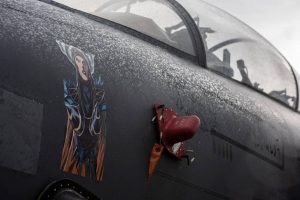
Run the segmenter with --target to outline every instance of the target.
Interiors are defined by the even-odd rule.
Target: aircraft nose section
[[[167,145],[172,145],[179,142],[182,142],[186,140],[190,139],[196,134],[198,129],[199,129],[201,123],[199,118],[195,115],[190,115],[192,116],[173,116],[166,124],[163,131],[164,133],[162,139],[165,143]]]

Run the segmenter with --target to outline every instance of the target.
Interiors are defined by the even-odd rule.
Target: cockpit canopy
[[[297,98],[295,79],[291,67],[281,54],[268,42],[257,33],[242,22],[233,17],[221,10],[215,7],[197,0],[178,0],[186,9],[195,20],[202,36],[206,51],[207,63],[207,67],[221,74],[243,83],[271,96],[292,107],[296,108]]]
[[[297,97],[295,77],[291,67],[281,54],[268,42],[257,33],[246,25],[240,21],[221,10],[217,8],[199,0],[177,0],[186,10],[194,23],[192,27],[180,15],[181,10],[166,0],[95,0],[91,1],[81,0],[54,0],[57,2],[78,10],[112,21],[144,34],[190,55],[206,61],[206,66],[210,69],[224,76],[240,82],[272,97],[293,108],[296,108],[297,102]],[[196,40],[189,30],[194,27],[198,28],[203,43],[201,45],[205,48],[206,57],[204,58],[197,54],[196,44],[193,44]]]
[[[191,38],[183,21],[180,17],[168,2],[164,0],[95,0],[91,1],[77,0],[55,0],[56,2],[61,3],[75,9],[83,11],[102,18],[107,19],[135,30],[152,37],[162,42],[194,56],[196,55],[193,46]]]

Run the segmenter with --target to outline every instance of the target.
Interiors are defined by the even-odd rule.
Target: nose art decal
[[[101,181],[103,176],[103,165],[105,149],[105,140],[106,136],[105,129],[106,114],[107,106],[105,102],[105,92],[103,88],[103,82],[99,74],[95,76],[94,69],[94,55],[85,52],[75,47],[66,44],[60,41],[56,41],[61,51],[68,59],[74,67],[76,76],[72,80],[66,79],[64,81],[64,103],[66,107],[67,115],[67,120],[65,140],[63,148],[60,167],[65,172],[91,178],[92,180]]]

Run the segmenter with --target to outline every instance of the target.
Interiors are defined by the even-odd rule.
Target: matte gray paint
[[[30,176],[1,168],[1,191],[4,197],[10,199],[32,199],[37,195],[43,186],[52,180],[64,177],[72,178],[99,196],[105,199],[202,199],[251,199],[255,198],[266,199],[284,199],[299,198],[299,172],[300,163],[297,159],[299,150],[299,114],[273,100],[246,87],[198,66],[187,60],[181,59],[160,48],[129,35],[81,16],[47,4],[31,0],[5,0],[0,3],[0,53],[1,57],[0,74],[0,86],[19,95],[32,99],[44,105],[41,150],[37,176]],[[65,131],[66,114],[63,103],[63,87],[62,80],[66,77],[73,77],[73,72],[67,59],[62,56],[56,43],[56,39],[95,54],[95,73],[102,73],[109,106],[107,124],[107,148],[103,182],[95,185],[86,179],[63,173],[58,169]],[[179,114],[196,114],[202,119],[202,127],[196,136],[185,145],[196,151],[196,161],[189,167],[185,161],[177,161],[164,154],[159,164],[157,171],[150,184],[147,183],[147,174],[149,155],[153,143],[157,141],[155,128],[150,122],[152,115],[152,107],[153,103],[163,103],[172,108]],[[216,135],[212,134],[212,129],[224,136],[223,141],[232,143],[232,162],[214,155],[213,140]],[[275,156],[266,150],[266,145],[277,146],[281,151]],[[19,188],[17,194],[13,188]]]
[[[0,99],[2,99],[2,103],[0,103],[0,166],[6,167],[32,174],[36,174],[37,170],[40,149],[41,137],[41,125],[43,113],[43,105],[26,98],[14,94],[0,88]]]

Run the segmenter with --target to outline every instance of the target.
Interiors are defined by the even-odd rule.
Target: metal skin
[[[35,199],[46,185],[52,181],[67,177],[77,182],[100,198],[107,199],[299,199],[300,173],[299,149],[300,145],[300,114],[250,88],[208,70],[165,49],[156,46],[118,30],[57,7],[33,0],[1,0],[0,5],[0,88],[43,104],[42,135],[37,174],[32,175],[2,167],[0,169],[1,199]],[[56,40],[72,45],[95,55],[95,73],[101,73],[106,93],[106,101],[110,108],[107,112],[107,123],[106,153],[104,164],[105,171],[102,183],[94,183],[85,178],[63,173],[59,167],[65,132],[66,114],[64,105],[63,80],[73,77],[71,64],[61,53]],[[157,140],[156,129],[150,122],[153,115],[151,106],[155,103],[163,103],[181,115],[197,115],[201,120],[201,128],[192,140],[186,142],[186,147],[195,150],[196,159],[189,167],[185,161],[179,161],[163,154],[150,183],[146,182],[150,149]]]

